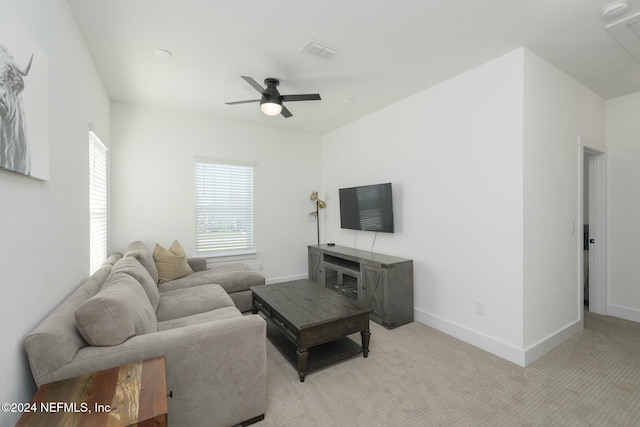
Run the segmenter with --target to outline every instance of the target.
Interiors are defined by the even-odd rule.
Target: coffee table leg
[[[370,338],[371,334],[369,329],[368,329],[361,331],[361,336],[363,353],[363,357],[366,358],[368,357],[369,347]]]
[[[304,382],[307,365],[308,355],[308,350],[305,348],[297,348],[297,358],[300,382]]]

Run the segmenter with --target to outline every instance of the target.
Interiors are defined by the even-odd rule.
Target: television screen
[[[346,188],[339,189],[340,212],[341,228],[347,229],[394,233],[394,228],[392,198],[392,187],[391,183],[380,184]]]

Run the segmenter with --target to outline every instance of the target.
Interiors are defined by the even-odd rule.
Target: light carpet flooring
[[[390,331],[372,322],[369,358],[356,357],[308,374],[304,383],[299,382],[297,372],[269,342],[267,346],[267,409],[264,422],[255,423],[255,427],[276,426],[615,426],[640,426],[640,324],[614,318],[585,313],[585,330],[525,368],[518,366],[422,324],[415,322]]]

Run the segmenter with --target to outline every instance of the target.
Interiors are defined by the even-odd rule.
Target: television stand
[[[323,244],[308,246],[309,279],[352,300],[362,307],[371,309],[370,319],[390,329],[412,322],[414,318],[413,297],[413,260],[340,246]]]

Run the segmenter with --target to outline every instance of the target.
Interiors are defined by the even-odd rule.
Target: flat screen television
[[[347,229],[394,233],[394,226],[392,196],[392,187],[391,183],[378,184],[339,189],[339,196],[341,228]]]

